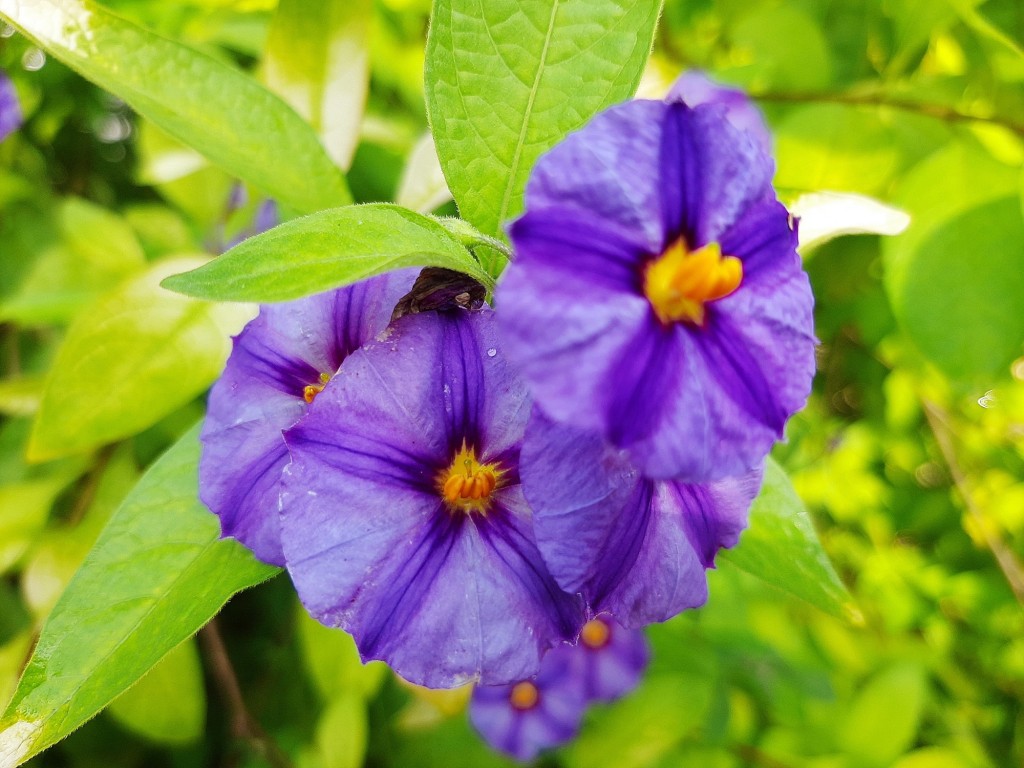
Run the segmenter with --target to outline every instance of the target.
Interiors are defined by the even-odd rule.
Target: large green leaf
[[[354,282],[393,269],[415,266],[441,266],[469,274],[491,288],[493,281],[464,247],[435,220],[393,205],[371,204],[332,209],[293,220],[243,242],[223,255],[194,271],[168,278],[162,283],[165,287],[189,295],[212,300],[270,302],[289,300]]]
[[[647,60],[661,0],[435,0],[427,48],[426,91],[429,116],[442,167],[462,215],[486,234],[499,235],[504,222],[520,212],[525,183],[536,158],[603,108],[632,96]]]
[[[749,527],[741,536],[740,542],[735,549],[724,551],[718,556],[725,562],[838,617],[849,618],[859,615],[847,590],[838,577],[822,546],[806,510],[784,471],[770,458],[766,465],[763,487],[751,509]]]
[[[311,127],[280,99],[245,74],[216,59],[148,31],[87,0],[0,0],[0,16],[36,41],[40,47],[104,89],[109,90],[174,137],[202,152],[212,161],[287,205],[305,213],[351,202],[343,175],[329,158]]]
[[[949,376],[966,381],[988,379],[1002,371],[1020,354],[1024,333],[1024,270],[1024,220],[1018,198],[1018,169],[1000,163],[977,148],[955,144],[918,165],[906,178],[897,193],[897,201],[912,214],[912,224],[903,235],[883,242],[885,285],[897,319],[920,350]]]
[[[281,0],[271,24],[263,62],[265,82],[313,126],[330,156],[340,167],[348,168],[357,144],[369,78],[368,27],[373,5],[371,0],[345,0],[325,3],[321,0]]]
[[[167,260],[102,297],[75,320],[59,350],[46,382],[28,450],[34,458],[49,458],[78,452],[139,432],[201,393],[219,374],[230,351],[230,333],[238,331],[252,312],[241,306],[209,304],[176,295],[159,287],[159,281],[169,274],[204,263],[202,257]]]
[[[117,511],[49,617],[13,699],[0,721],[0,766],[16,766],[68,735],[125,691],[173,649],[205,624],[234,593],[269,578],[277,569],[261,564],[235,540],[220,539],[218,521],[197,499],[198,430],[196,426],[153,465]]]

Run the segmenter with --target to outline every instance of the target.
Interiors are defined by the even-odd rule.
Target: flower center
[[[598,618],[589,620],[583,627],[580,636],[580,641],[589,648],[596,650],[604,647],[609,642],[611,631],[609,625],[604,621]]]
[[[497,463],[483,464],[477,460],[474,447],[468,447],[464,441],[462,447],[456,454],[450,466],[439,474],[438,487],[443,498],[453,510],[485,513],[489,506],[491,494],[496,488],[502,472]]]
[[[539,698],[539,692],[535,684],[529,681],[523,681],[514,685],[509,695],[509,700],[513,708],[521,711],[530,709],[537,705]]]
[[[319,383],[305,386],[303,392],[303,398],[307,404],[312,403],[315,398],[325,387],[331,378],[331,375],[327,373],[319,373]]]
[[[740,258],[722,255],[720,245],[715,241],[693,251],[689,251],[683,238],[679,238],[660,256],[648,263],[644,275],[644,292],[659,320],[664,324],[683,321],[702,326],[705,318],[705,304],[730,295],[739,287],[743,276],[743,266]]]

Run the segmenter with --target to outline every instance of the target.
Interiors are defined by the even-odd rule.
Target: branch
[[[858,106],[871,106],[886,107],[914,113],[948,122],[982,122],[1001,126],[1010,130],[1020,136],[1024,137],[1024,123],[1000,116],[983,116],[966,113],[945,105],[922,102],[879,94],[858,94],[823,92],[768,92],[750,92],[751,98],[760,101],[776,103],[828,103]]]
[[[969,490],[967,479],[958,462],[953,441],[953,432],[949,425],[949,416],[936,404],[926,399],[923,402],[925,415],[940,450],[949,469],[952,480],[963,500],[968,512],[975,521],[985,541],[986,546],[990,549],[1018,602],[1024,605],[1024,570],[1014,554],[996,533],[992,531],[984,513],[977,504]]]
[[[198,636],[212,677],[229,713],[231,734],[233,738],[246,742],[259,755],[268,761],[273,768],[292,768],[288,760],[252,716],[245,705],[240,686],[219,630],[216,617],[199,632]]]

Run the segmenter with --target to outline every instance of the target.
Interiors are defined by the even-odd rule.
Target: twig
[[[944,105],[922,102],[879,94],[858,94],[823,92],[766,92],[750,92],[751,98],[760,101],[776,103],[828,103],[857,106],[871,106],[886,107],[914,113],[948,122],[982,122],[1001,126],[1010,130],[1020,136],[1024,136],[1024,123],[1000,116],[984,116],[969,114]]]
[[[766,768],[791,768],[788,764],[779,761],[752,745],[739,744],[732,747],[732,751],[735,755],[749,764]]]
[[[80,522],[91,506],[94,500],[103,475],[116,448],[116,444],[111,444],[104,447],[98,452],[94,464],[80,484],[79,491],[68,518],[68,523],[73,526]]]
[[[231,734],[233,738],[246,742],[275,768],[292,768],[291,764],[248,711],[244,701],[239,683],[219,630],[216,617],[197,634],[210,670],[210,673],[229,711]]]
[[[958,462],[952,437],[953,432],[949,425],[949,416],[936,404],[926,399],[922,401],[926,418],[949,470],[953,482],[963,500],[968,512],[975,521],[984,539],[986,545],[992,552],[1018,602],[1024,605],[1024,569],[1013,553],[996,533],[992,531],[983,511],[978,506],[968,488],[967,480]]]

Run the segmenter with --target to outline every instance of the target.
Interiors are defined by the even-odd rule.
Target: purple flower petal
[[[22,113],[13,84],[4,72],[0,69],[0,141],[2,141],[19,127],[22,121]]]
[[[772,137],[760,111],[754,103],[743,91],[718,84],[698,70],[689,70],[678,77],[665,99],[669,102],[681,101],[691,107],[695,107],[701,104],[720,104],[726,108],[728,120],[737,128],[745,132],[769,154],[772,149]]]
[[[222,378],[211,389],[207,416],[202,432],[203,452],[200,463],[200,497],[221,519],[222,535],[236,537],[263,561],[283,566],[278,514],[281,472],[288,463],[287,449],[280,432],[296,423],[306,410],[305,387],[322,385],[321,374],[333,375],[347,355],[385,329],[395,304],[414,282],[415,270],[403,270],[330,292],[282,304],[267,306],[236,338]]]
[[[527,428],[520,464],[524,490],[534,512],[534,525],[539,546],[549,570],[564,590],[581,592],[592,612],[607,612],[627,628],[666,620],[682,611],[703,604],[707,596],[705,569],[713,566],[716,550],[734,545],[746,521],[747,510],[761,483],[760,469],[738,478],[697,485],[674,481],[655,481],[642,477],[623,452],[608,445],[596,434],[556,424],[535,409]]]
[[[795,249],[795,231],[771,188],[772,160],[753,140],[728,122],[724,106],[631,102],[608,110],[540,159],[527,193],[527,211],[509,230],[517,255],[498,287],[499,320],[510,358],[519,365],[541,409],[558,422],[595,431],[628,453],[643,475],[702,483],[741,474],[762,461],[790,415],[805,403],[813,374],[812,294]],[[734,292],[703,300],[700,316],[667,315],[653,306],[645,288],[649,265],[680,238],[689,252],[715,242],[744,268]]]
[[[408,680],[429,687],[451,687],[476,679],[492,685],[524,679],[536,673],[545,650],[575,636],[582,622],[582,601],[561,591],[546,570],[533,538],[531,515],[520,490],[518,459],[529,403],[526,389],[506,360],[495,337],[491,311],[405,315],[380,340],[351,355],[302,420],[285,434],[293,461],[286,472],[282,509],[282,534],[287,565],[303,603],[316,619],[351,632],[364,658],[383,659]],[[452,508],[442,497],[443,476],[463,447],[472,446],[482,465],[498,464],[500,480],[485,511]]]
[[[651,212],[659,208],[658,187],[653,183],[660,171],[659,147],[665,103],[637,100],[599,114],[583,129],[572,134],[551,150],[536,164],[526,190],[526,210],[566,207],[576,208],[587,222],[606,222],[630,234],[637,243],[653,253],[662,250],[664,233]]]

